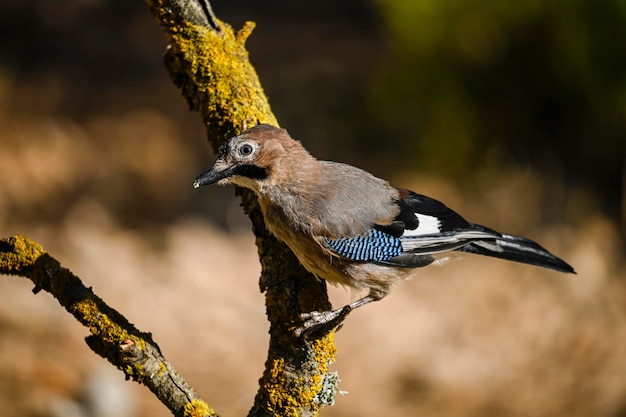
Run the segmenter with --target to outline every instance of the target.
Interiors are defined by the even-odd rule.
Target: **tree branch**
[[[96,353],[124,372],[128,379],[132,379],[148,387],[172,412],[176,416],[218,416],[215,412],[176,371],[170,363],[163,357],[158,346],[152,339],[151,334],[142,332],[136,328],[123,316],[94,294],[91,288],[85,287],[81,280],[44,251],[40,245],[21,235],[16,235],[0,241],[0,273],[20,276],[30,279],[35,285],[33,292],[37,293],[42,290],[51,293],[65,309],[90,330],[91,335],[86,338],[87,345]]]
[[[320,281],[304,270],[290,250],[267,231],[254,194],[248,190],[237,190],[242,199],[242,205],[252,222],[262,268],[260,287],[265,292],[267,313],[270,323],[270,343],[266,366],[250,416],[289,415],[316,416],[323,404],[334,401],[336,375],[328,372],[328,365],[334,361],[335,350],[332,330],[307,338],[296,338],[292,329],[300,324],[299,313],[330,309],[324,281]],[[248,21],[237,33],[228,25],[211,16],[208,20],[212,20],[220,30],[216,30],[207,24],[198,24],[197,8],[191,8],[180,15],[173,14],[171,10],[180,10],[185,1],[171,0],[147,0],[153,14],[164,29],[169,41],[165,61],[173,81],[181,90],[191,109],[198,112],[206,128],[209,142],[215,150],[227,139],[259,123],[278,125],[244,45],[255,24]]]

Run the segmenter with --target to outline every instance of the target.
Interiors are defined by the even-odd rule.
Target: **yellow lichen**
[[[235,34],[232,28],[224,22],[217,21],[220,31],[182,21],[176,31],[170,31],[171,45],[175,45],[175,52],[179,62],[190,81],[180,86],[193,108],[198,111],[207,125],[219,132],[223,131],[231,135],[260,123],[279,125],[270,108],[255,70],[248,60],[248,53],[244,46],[245,40],[250,34],[254,26],[253,22],[247,22],[241,30]],[[185,90],[192,87],[192,91]]]
[[[275,381],[279,379],[279,376],[283,374],[284,363],[284,359],[282,358],[278,358],[280,359],[275,359],[271,368],[269,374],[271,379]]]
[[[309,374],[306,378],[302,377],[293,378],[285,369],[284,358],[274,359],[267,373],[267,377],[264,382],[264,388],[268,395],[268,410],[283,416],[297,416],[302,408],[307,408],[317,413],[321,405],[316,399],[322,387],[324,376],[328,369],[328,365],[334,361],[335,348],[333,342],[333,333],[313,342],[311,346],[313,356],[317,367],[317,371]]]
[[[249,37],[256,26],[256,23],[251,21],[246,21],[241,29],[237,32],[236,37],[237,40],[239,44],[244,45],[248,37]]]
[[[130,337],[133,341],[137,349],[141,350],[145,350],[146,348],[146,341],[143,339],[139,337],[132,335]]]
[[[286,386],[288,382],[285,374],[283,357],[274,360],[269,371],[269,380],[264,384],[269,397],[267,406],[269,411],[288,417],[292,417],[298,416],[297,407],[301,405],[300,390],[299,383],[294,384],[290,387]]]
[[[166,365],[162,362],[160,362],[159,365],[158,377],[161,377],[167,373],[167,369]]]
[[[334,344],[334,332],[330,332],[329,334],[322,338],[315,340],[312,345],[313,354],[315,355],[315,360],[319,367],[320,373],[326,373],[329,365],[335,361],[336,348]]]
[[[184,417],[203,417],[216,415],[215,410],[209,405],[205,402],[199,399],[195,399],[188,403],[184,405]]]
[[[48,291],[78,320],[88,328],[90,332],[104,344],[104,349],[98,349],[98,353],[110,359],[114,364],[118,355],[118,349],[130,339],[137,349],[145,350],[146,342],[138,336],[129,336],[128,332],[117,321],[124,318],[118,317],[118,313],[110,309],[90,290],[85,287],[80,280],[67,269],[62,267],[55,259],[47,255],[42,246],[21,235],[17,235],[0,241],[0,272],[20,274],[29,278],[36,284],[36,290],[41,289]],[[138,365],[118,366],[125,371],[127,375],[139,380],[144,377],[143,369]]]
[[[127,332],[114,322],[105,314],[101,312],[93,298],[89,297],[74,304],[74,309],[80,316],[81,321],[87,325],[92,334],[101,337],[103,341],[107,342],[120,344],[121,343],[128,338]]]
[[[46,253],[41,245],[33,241],[22,235],[15,235],[0,241],[3,249],[0,253],[0,271],[4,273],[12,274],[29,267],[33,265],[40,257]]]
[[[132,379],[140,382],[144,380],[145,376],[146,376],[144,368],[141,365],[137,364],[129,364],[125,366],[122,369],[127,376],[132,378]]]

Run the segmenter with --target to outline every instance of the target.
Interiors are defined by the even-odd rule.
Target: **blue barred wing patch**
[[[379,262],[388,260],[403,253],[402,245],[399,239],[381,231],[374,229],[364,235],[355,237],[344,237],[336,239],[324,238],[323,242],[326,247],[336,254],[351,260],[360,261],[368,261]]]

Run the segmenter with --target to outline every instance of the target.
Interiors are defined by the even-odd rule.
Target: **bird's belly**
[[[324,249],[311,237],[303,233],[278,226],[267,224],[268,228],[276,237],[287,245],[296,256],[303,267],[315,276],[326,280],[333,285],[342,285],[352,287],[358,287],[358,283],[346,272],[343,264]]]

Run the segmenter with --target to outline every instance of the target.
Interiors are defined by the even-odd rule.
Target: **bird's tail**
[[[526,238],[493,232],[497,236],[493,239],[483,240],[477,240],[456,250],[475,254],[479,254],[546,268],[566,273],[576,273],[572,267],[564,261],[550,253],[544,248],[535,242]],[[492,232],[490,229],[477,225],[475,226],[479,229]]]

